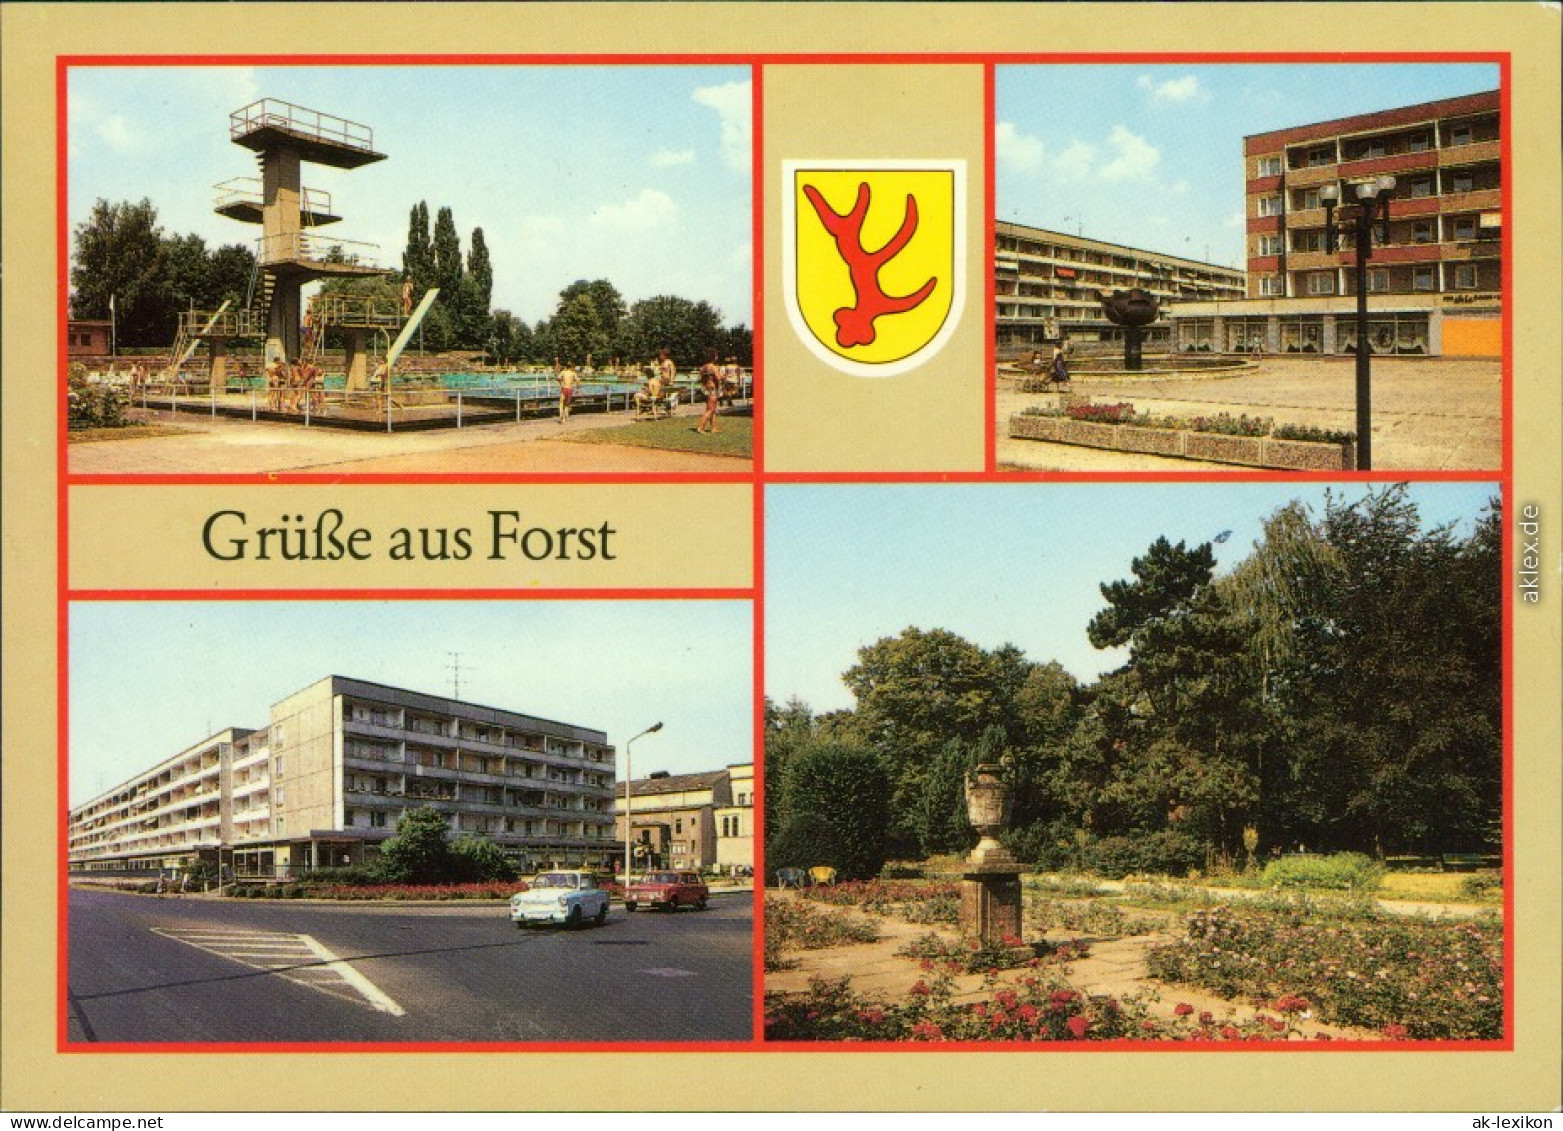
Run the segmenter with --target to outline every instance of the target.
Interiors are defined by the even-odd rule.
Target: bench
[[[782,868],[777,870],[776,875],[778,887],[782,889],[791,888],[801,889],[808,885],[808,874],[801,868]]]
[[[820,886],[834,886],[836,879],[836,868],[827,866],[814,866],[809,869],[809,877],[813,884]]]
[[[1502,867],[1502,855],[1475,853],[1446,853],[1441,855],[1440,859],[1443,870],[1447,872],[1472,872],[1484,869],[1498,869]]]

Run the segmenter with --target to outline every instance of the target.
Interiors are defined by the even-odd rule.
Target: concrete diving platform
[[[373,131],[366,125],[275,99],[262,99],[230,113],[230,137],[235,143],[261,154],[282,147],[297,149],[301,160],[344,169],[352,169],[385,159],[386,155],[373,149]]]

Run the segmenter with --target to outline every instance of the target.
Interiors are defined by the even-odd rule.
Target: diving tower
[[[230,113],[230,140],[254,153],[260,178],[238,178],[216,185],[215,212],[236,221],[261,226],[253,281],[245,318],[223,321],[204,333],[191,327],[195,335],[216,342],[226,334],[264,332],[266,359],[299,360],[305,352],[301,287],[320,278],[386,275],[391,272],[372,263],[371,245],[317,234],[315,230],[341,221],[328,194],[302,186],[302,165],[317,164],[351,171],[386,158],[376,148],[368,126],[268,97]],[[370,334],[383,328],[386,316],[368,311],[356,318],[358,307],[334,309],[330,324],[341,330],[347,346],[349,387],[367,387],[365,343]],[[318,348],[325,326],[313,326],[309,353]]]

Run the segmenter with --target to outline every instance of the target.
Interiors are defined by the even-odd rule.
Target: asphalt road
[[[747,893],[717,897],[706,912],[627,914],[616,904],[605,926],[574,931],[550,928],[516,929],[500,904],[370,905],[155,897],[73,888],[69,908],[69,1039],[76,1043],[451,1043],[746,1042],[752,1039],[752,900]]]

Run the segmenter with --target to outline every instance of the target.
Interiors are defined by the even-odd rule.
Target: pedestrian
[[[701,387],[706,399],[706,409],[695,430],[712,434],[717,434],[718,430],[714,424],[719,405],[721,385],[719,369],[715,355],[700,370]]]
[[[567,362],[562,369],[558,369],[559,399],[559,421],[561,425],[567,422],[579,382],[579,376],[573,364]],[[556,358],[556,369],[559,362]]]
[[[1070,376],[1067,363],[1067,342],[1061,341],[1053,350],[1051,367],[1052,371],[1052,381],[1061,386],[1070,383]]]

